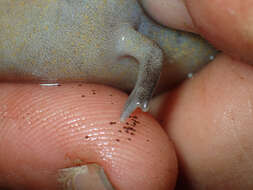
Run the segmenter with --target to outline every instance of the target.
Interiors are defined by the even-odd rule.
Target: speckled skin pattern
[[[168,86],[184,78],[190,72],[194,72],[210,61],[210,57],[215,55],[216,51],[203,40],[195,35],[176,31],[160,26],[147,17],[137,0],[12,0],[0,0],[0,79],[17,80],[34,80],[51,82],[60,81],[81,81],[107,84],[128,91],[132,90],[121,117],[122,121],[134,110],[138,107],[145,111],[148,109],[148,103],[153,94],[161,76],[159,91],[164,90]]]

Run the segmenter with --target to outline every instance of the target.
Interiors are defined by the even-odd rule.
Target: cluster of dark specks
[[[119,129],[118,132],[121,133],[126,133],[126,134],[131,136],[126,139],[129,141],[131,141],[133,136],[135,136],[137,131],[137,128],[140,123],[140,121],[138,121],[138,117],[134,115],[132,116],[130,116],[128,121],[122,126],[122,129]],[[108,124],[112,125],[116,125],[118,123],[114,121],[112,121]],[[120,142],[120,139],[116,139],[117,142]],[[146,142],[150,142],[149,138],[148,140],[147,138]]]
[[[93,89],[94,90],[91,90],[92,95],[96,95],[97,93],[97,91]],[[85,98],[86,96],[87,95],[81,94],[81,98]],[[83,84],[79,84],[77,85],[81,87],[82,85]]]
[[[128,134],[135,135],[134,132],[136,132],[136,129],[134,127],[128,126],[124,126],[123,128],[126,133]]]
[[[138,121],[138,117],[136,115],[133,115],[129,116],[129,119],[122,128],[118,130],[119,133],[123,133],[123,132],[131,136],[126,139],[129,141],[133,140],[132,139],[131,137],[135,136],[136,134],[137,129],[136,129],[140,123],[140,121]],[[95,89],[94,89],[90,91],[93,95],[97,95],[95,94],[97,93]],[[116,125],[117,123],[116,121],[112,121],[108,124],[112,125]],[[82,93],[81,98],[85,98],[87,96],[83,94]],[[78,86],[81,87],[82,87],[82,83],[79,83]],[[89,136],[85,136],[85,139],[89,139]],[[120,142],[120,139],[117,138],[116,141],[119,142]],[[150,142],[149,138],[148,140],[147,138],[146,142]],[[114,94],[109,94],[110,97],[114,96],[112,95]],[[60,83],[58,86],[62,86]],[[111,104],[114,104],[112,101]]]
[[[124,125],[123,128],[124,132],[131,135],[132,136],[134,136],[136,132],[136,128],[138,124],[139,124],[141,123],[137,120],[138,118],[138,117],[134,115],[135,116],[131,116],[129,117],[130,119],[129,121],[125,123],[125,127]]]
[[[109,94],[110,97],[114,96],[112,95],[114,94]],[[111,99],[111,104],[115,104],[114,103]]]

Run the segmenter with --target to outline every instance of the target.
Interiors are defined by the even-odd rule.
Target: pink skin
[[[177,189],[186,189],[247,190],[253,189],[253,139],[253,119],[252,115],[253,89],[253,69],[251,65],[231,59],[228,55],[223,54],[215,60],[192,79],[187,81],[176,89],[154,100],[152,106],[152,113],[165,129],[167,134],[163,131],[160,126],[150,115],[139,112],[135,112],[141,122],[140,127],[131,141],[127,140],[128,134],[117,132],[122,124],[112,125],[108,123],[119,118],[126,95],[114,89],[97,85],[85,85],[71,84],[57,87],[41,89],[38,85],[1,83],[0,88],[0,186],[21,187],[28,189],[54,189],[56,185],[55,176],[57,169],[95,161],[105,167],[107,173],[117,190],[130,189],[140,190],[144,189],[171,190],[176,182],[177,172],[177,164],[174,149],[177,153],[180,171],[180,176]],[[191,14],[194,25],[190,27],[204,36],[219,48],[236,57],[241,57],[245,60],[252,60],[251,50],[253,45],[252,41],[251,20],[252,8],[250,0],[238,1],[239,0],[211,1],[185,0],[187,9],[181,8],[190,12],[174,13],[174,16],[188,14],[182,20],[186,22]],[[169,17],[163,16],[172,11],[160,7],[159,11],[152,13],[157,18],[166,18],[164,24],[175,26]],[[85,139],[90,134],[94,137],[94,141]],[[184,29],[182,22],[177,20],[179,28]],[[237,14],[228,14],[224,9],[231,10]],[[163,0],[157,0],[157,9],[161,5]],[[167,135],[173,142],[173,147],[168,139]],[[95,129],[99,129],[99,135]],[[120,142],[115,141],[120,138]],[[91,92],[95,89],[96,93]]]
[[[0,92],[0,135],[1,139],[0,150],[1,155],[0,160],[0,177],[3,182],[0,181],[1,185],[5,183],[14,188],[37,189],[56,189],[56,175],[57,169],[88,163],[97,163],[104,167],[113,184],[117,189],[126,190],[130,189],[137,190],[142,188],[151,190],[156,188],[161,189],[173,188],[175,184],[177,171],[177,161],[173,147],[167,136],[156,121],[146,114],[141,113],[138,111],[134,112],[140,123],[136,127],[136,131],[127,133],[124,127],[126,123],[119,123],[119,117],[127,95],[114,89],[103,86],[82,84],[68,84],[57,87],[40,87],[39,85],[13,84],[1,83],[0,88],[5,90]],[[151,180],[151,184],[146,182]],[[128,120],[129,124],[133,121]],[[118,122],[115,124],[110,122]]]
[[[156,1],[152,0],[140,0],[143,4],[143,6],[149,14],[152,17],[160,23],[166,26],[169,26],[176,29],[192,32],[197,33],[196,29],[193,25],[193,23],[185,5],[184,6],[183,0],[160,0]]]
[[[248,190],[253,189],[253,137],[253,131],[252,127],[253,123],[252,115],[253,89],[253,70],[252,66],[242,62],[233,60],[230,56],[243,60],[246,62],[252,62],[253,33],[252,24],[253,4],[251,0],[238,1],[238,0],[213,1],[203,0],[184,0],[188,13],[185,19],[187,22],[189,14],[192,19],[194,31],[196,31],[207,39],[217,47],[230,55],[221,55],[192,79],[184,83],[178,88],[153,100],[153,108],[152,112],[165,128],[169,136],[175,144],[176,151],[178,156],[180,172],[179,176],[178,189],[194,189],[198,190],[207,189],[211,189],[222,190],[226,189],[235,190]],[[163,0],[153,1],[158,11],[152,13],[158,20],[163,22],[163,18],[167,18],[167,13],[161,5]],[[173,18],[169,17],[166,21],[167,25],[173,27]],[[178,25],[180,29],[189,30],[182,25]],[[180,0],[179,1],[174,4],[180,4]],[[148,4],[149,0],[144,0]]]
[[[210,7],[210,0],[185,0],[190,13],[196,26],[202,35],[214,44],[215,46],[229,54],[229,55],[242,60],[252,63],[253,59],[252,49],[253,47],[253,19],[252,21],[253,13],[253,1],[249,0],[242,0],[244,1],[236,0],[213,0]]]
[[[200,73],[171,93],[165,94],[154,101],[155,106],[152,113],[157,116],[158,120],[163,120],[162,124],[170,137],[175,144],[181,170],[179,184],[182,189],[192,189],[196,190],[209,189],[223,190],[227,189],[232,190],[249,190],[253,188],[253,137],[253,116],[253,89],[252,85],[253,81],[253,66],[231,60],[228,56],[222,55],[209,65]]]

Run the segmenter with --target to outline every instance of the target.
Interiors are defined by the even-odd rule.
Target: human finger
[[[163,98],[157,98],[153,105],[157,103],[153,110],[153,114],[157,116],[175,144],[180,166],[180,179],[179,183],[182,189],[193,189],[197,190],[208,189],[225,190],[223,189],[238,190],[243,189],[245,190],[253,188],[253,169],[252,165],[253,155],[253,137],[253,121],[252,117],[253,113],[253,89],[252,85],[253,79],[253,69],[250,65],[237,61],[232,60],[229,56],[222,55],[206,67],[198,74],[186,82],[176,90],[174,92],[163,95]],[[164,105],[159,107],[158,105]]]
[[[155,0],[157,1],[151,0],[140,0],[141,3],[143,7],[151,17],[152,17],[157,21],[162,24],[173,28],[186,31],[194,32],[196,33],[197,31],[193,24],[192,20],[184,3],[183,0]]]
[[[175,184],[177,173],[177,162],[173,148],[167,136],[156,121],[146,114],[137,111],[126,123],[119,123],[119,117],[126,99],[126,94],[105,86],[82,84],[65,84],[55,87],[43,87],[36,84],[20,84],[0,83],[0,90],[0,187],[7,187],[11,189],[56,189],[63,186],[67,189],[82,189],[78,185],[85,189],[89,188],[101,190],[101,185],[106,184],[103,189],[111,190],[109,183],[116,189],[120,190],[161,189],[172,189]],[[105,174],[98,168],[89,164],[96,164],[104,169]],[[106,174],[109,181],[104,180]],[[79,171],[80,175],[76,175]]]
[[[159,22],[167,26],[174,28],[198,33],[214,45],[218,49],[223,51],[235,58],[240,59],[249,63],[253,62],[253,56],[252,52],[253,46],[253,31],[252,27],[253,20],[251,19],[253,14],[253,1],[249,0],[240,1],[236,0],[224,0],[226,1],[212,0],[174,0],[170,1],[166,0],[159,0],[155,1],[149,0],[141,0],[142,5],[152,17]]]

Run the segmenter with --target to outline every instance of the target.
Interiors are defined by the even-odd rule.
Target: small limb
[[[128,98],[125,104],[125,106],[120,118],[120,121],[123,122],[128,118],[135,109],[139,107],[140,108],[145,112],[149,111],[149,105],[148,107],[149,100],[141,100],[140,98],[142,97],[141,92],[142,94],[143,92],[143,90],[138,92],[140,92],[139,96],[137,91],[133,90],[129,97]]]
[[[157,46],[157,44],[152,41],[133,29],[130,25],[123,25],[118,32],[119,39],[116,47],[119,52],[121,56],[130,56],[136,59],[139,64],[139,70],[137,80],[135,86],[128,99],[126,103],[122,114],[119,121],[125,121],[136,108],[141,108],[144,112],[148,112],[148,106],[150,99],[151,99],[159,80],[162,68],[163,54],[162,50]]]

